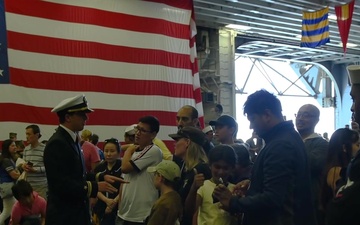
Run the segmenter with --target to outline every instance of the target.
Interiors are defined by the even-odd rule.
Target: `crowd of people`
[[[99,136],[84,128],[89,114],[94,111],[88,106],[85,96],[81,95],[63,100],[51,111],[57,114],[60,124],[50,139],[44,143],[40,142],[41,134],[39,125],[30,125],[25,128],[27,146],[16,146],[16,133],[10,133],[10,139],[3,141],[0,159],[0,194],[3,206],[0,216],[0,225],[6,224],[8,217],[12,225],[28,224],[55,225],[146,225],[205,225],[209,224],[234,225],[240,224],[249,225],[326,225],[345,224],[358,224],[355,215],[359,206],[360,158],[359,118],[360,112],[357,102],[360,98],[360,92],[353,91],[360,86],[360,81],[352,80],[352,89],[354,120],[351,127],[337,129],[328,141],[314,131],[321,118],[319,108],[308,103],[298,109],[295,122],[285,120],[282,114],[282,106],[277,97],[265,90],[260,90],[248,96],[243,108],[254,134],[246,143],[236,140],[239,125],[231,115],[221,115],[202,130],[199,126],[198,110],[190,105],[183,106],[178,110],[176,118],[178,131],[168,135],[176,142],[172,153],[157,136],[160,128],[160,121],[155,116],[145,115],[124,130],[125,142],[122,146],[116,138],[105,139],[103,149],[97,147]]]

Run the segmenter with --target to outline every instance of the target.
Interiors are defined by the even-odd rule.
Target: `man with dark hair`
[[[12,192],[14,196],[18,201],[14,204],[11,215],[11,219],[10,224],[15,225],[44,225],[45,223],[46,207],[46,203],[45,199],[38,195],[38,193],[34,191],[31,186],[27,181],[23,180],[19,180],[12,188]]]
[[[325,168],[326,159],[328,152],[328,142],[320,135],[315,132],[315,128],[320,118],[320,111],[315,105],[309,104],[301,106],[296,115],[296,127],[305,145],[308,161],[310,167],[310,171],[312,190],[313,195],[314,199],[314,205],[316,209],[317,219],[319,225],[324,224],[324,216],[322,210],[320,195],[321,187],[322,183],[325,178],[323,175],[323,171]]]
[[[124,182],[122,179],[109,175],[105,175],[101,173],[95,174],[92,173],[86,174],[83,156],[79,143],[79,131],[83,130],[85,124],[88,118],[87,114],[94,111],[88,107],[86,99],[84,95],[80,95],[66,99],[59,103],[52,111],[58,114],[60,124],[46,145],[44,152],[44,161],[48,183],[48,196],[46,216],[46,224],[53,225],[91,225],[90,219],[89,198],[96,198],[98,191],[112,193],[118,191],[110,184],[115,181]]]
[[[147,116],[140,118],[135,130],[135,144],[128,147],[123,157],[121,169],[125,180],[130,183],[122,186],[120,195],[121,199],[115,225],[138,224],[136,225],[144,224],[145,219],[150,213],[152,206],[158,197],[158,192],[153,184],[153,175],[147,172],[147,168],[151,166],[155,166],[162,161],[162,153],[159,147],[153,144],[153,140],[156,136],[160,128],[160,124],[157,118],[152,116]]]
[[[244,225],[260,225],[264,224],[273,225],[279,224],[296,225],[316,225],[313,202],[311,191],[310,178],[306,156],[305,147],[299,135],[295,130],[291,121],[284,121],[282,114],[282,109],[280,101],[272,94],[264,90],[260,90],[250,95],[244,105],[244,113],[250,122],[250,126],[259,136],[265,140],[266,144],[259,154],[253,167],[253,172],[251,176],[251,184],[247,192],[245,197],[239,198],[235,196],[224,186],[220,185],[215,189],[214,194],[226,209],[233,213],[244,213]]]
[[[27,181],[31,184],[32,188],[42,197],[47,200],[47,183],[46,172],[44,164],[44,153],[45,145],[39,142],[39,138],[41,137],[40,129],[38,125],[33,124],[28,126],[27,126],[25,131],[26,133],[26,137],[28,145],[25,148],[23,154],[23,158],[25,162],[22,164],[22,168],[25,172]]]

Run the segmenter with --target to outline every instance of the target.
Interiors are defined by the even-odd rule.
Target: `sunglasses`
[[[107,139],[103,142],[108,143],[119,143],[119,141],[115,138],[109,138],[111,139]]]

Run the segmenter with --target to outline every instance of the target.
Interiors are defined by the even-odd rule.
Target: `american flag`
[[[196,58],[195,39],[196,30],[192,0],[157,0],[149,1],[127,0],[49,0],[45,1],[33,0],[0,0],[0,55],[0,139],[7,139],[9,131],[18,133],[18,139],[25,139],[25,126],[33,123],[39,125],[42,131],[43,139],[47,139],[53,134],[58,122],[56,114],[50,113],[51,109],[63,99],[84,93],[95,112],[91,114],[85,128],[99,134],[101,140],[112,137],[123,139],[124,130],[128,125],[136,123],[141,116],[154,115],[160,120],[161,128],[158,137],[169,144],[171,140],[167,135],[176,131],[176,113],[180,107],[187,104],[195,106],[203,117],[199,78]]]

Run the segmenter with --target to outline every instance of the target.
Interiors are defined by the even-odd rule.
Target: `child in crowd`
[[[213,198],[212,194],[216,186],[221,183],[228,187],[229,191],[233,191],[235,185],[228,182],[230,176],[236,165],[237,157],[235,153],[233,148],[229,145],[218,145],[209,152],[209,162],[212,174],[212,178],[209,180],[205,180],[204,185],[199,188],[197,192],[196,205],[197,210],[194,217],[194,224],[201,225],[213,225],[217,224],[226,225],[237,225],[237,219],[224,210],[220,209],[220,204],[217,200]]]
[[[180,195],[176,191],[181,174],[180,169],[176,163],[172,161],[168,160],[164,160],[155,167],[150,167],[146,170],[149,172],[155,173],[154,179],[154,183],[155,187],[159,190],[161,195],[159,199],[155,202],[153,206],[149,217],[146,219],[147,225],[175,225],[180,219],[182,215],[182,206],[181,199]]]
[[[10,225],[45,225],[46,203],[45,199],[38,195],[38,193],[34,192],[31,186],[27,181],[23,180],[19,180],[12,188],[13,195],[18,200],[13,207],[11,215]]]

